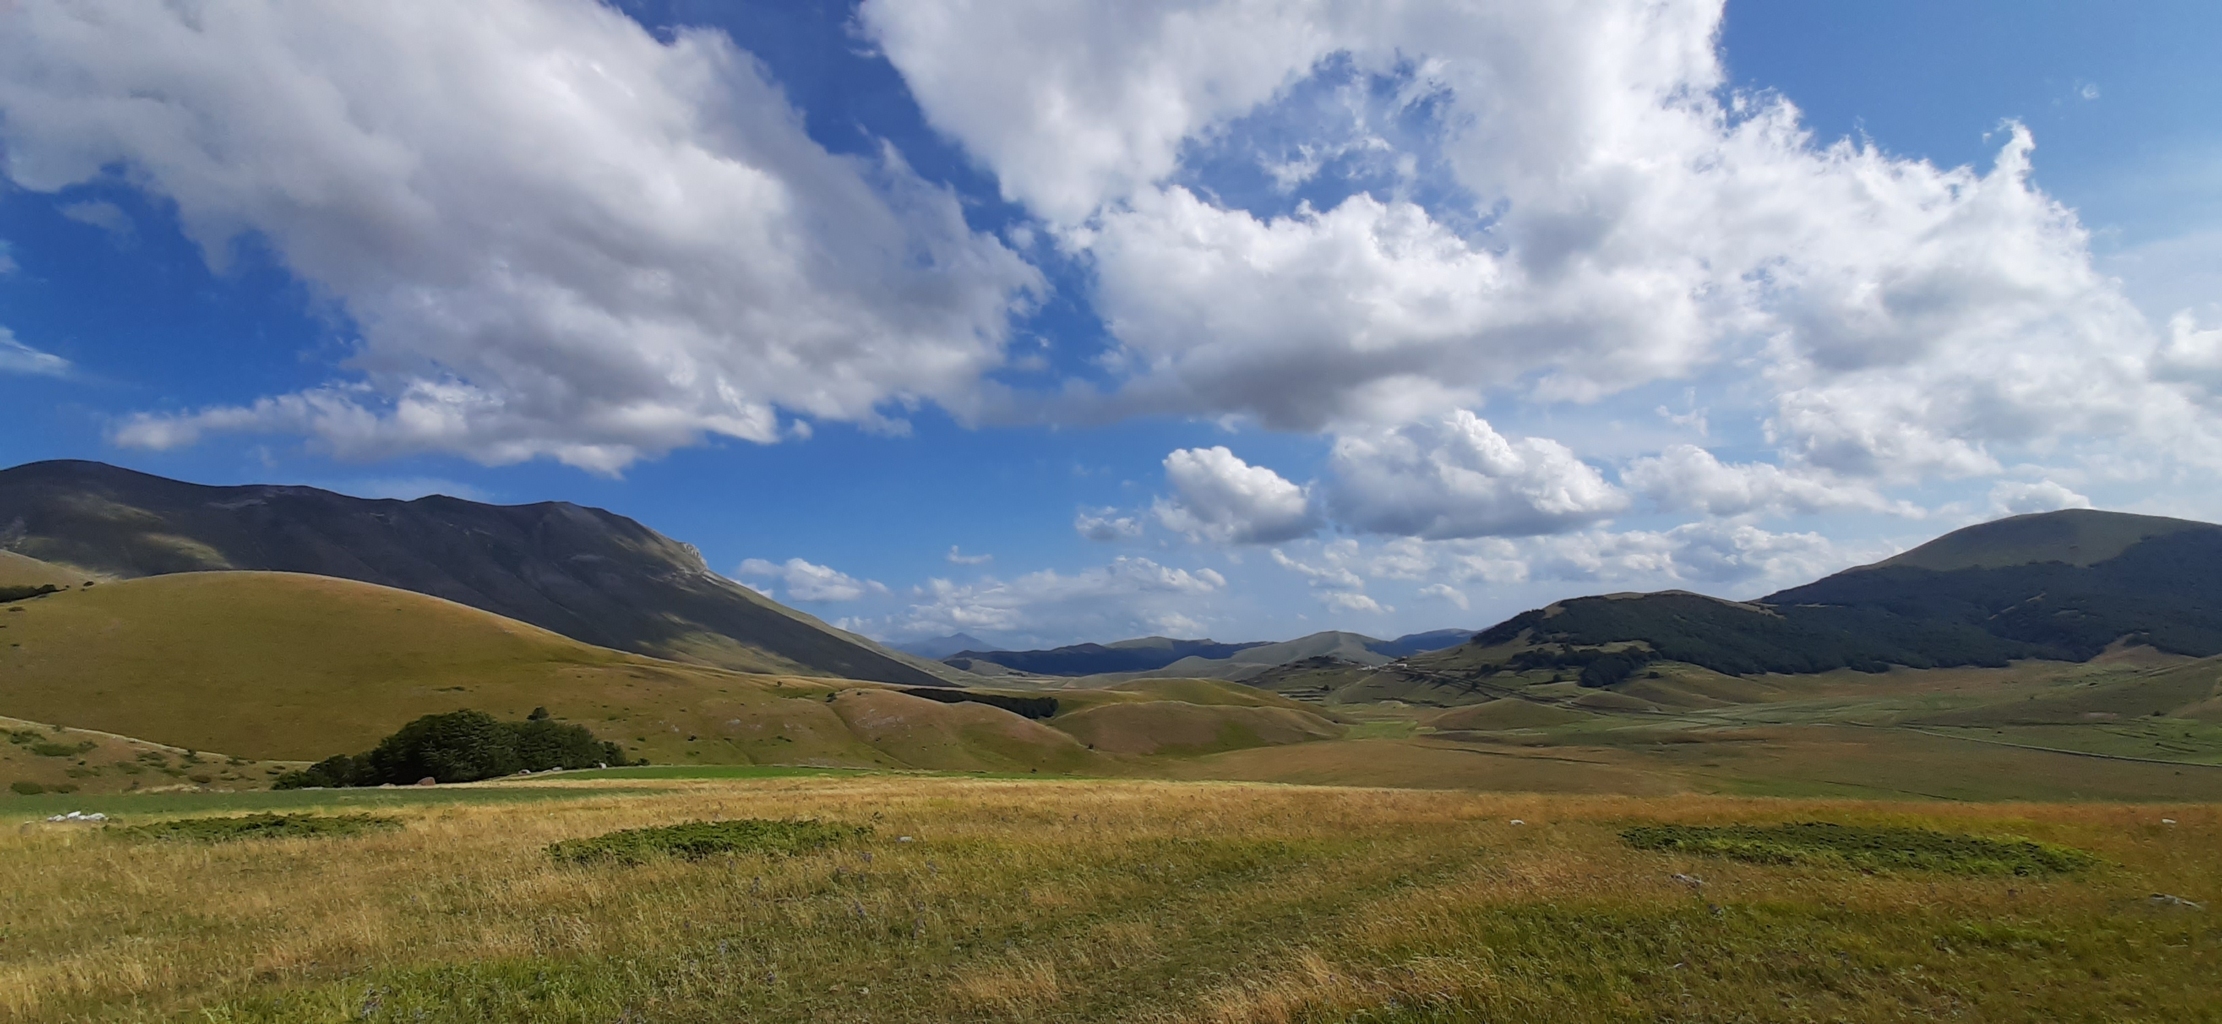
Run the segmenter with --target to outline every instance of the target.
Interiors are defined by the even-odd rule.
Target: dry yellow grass
[[[2150,903],[2153,890],[2204,902],[2222,894],[2222,810],[2212,806],[1890,804],[1721,798],[1518,795],[1158,782],[1036,782],[873,777],[673,783],[646,795],[558,781],[559,799],[405,809],[402,831],[349,838],[170,847],[44,824],[0,832],[0,1016],[21,1020],[370,1021],[812,1021],[1841,1020],[2214,1020],[2221,1012],[2222,932],[2210,913]],[[1628,850],[1615,836],[1632,822],[1775,822],[1813,819],[2023,836],[2087,849],[2107,865],[2073,878],[1972,878],[1753,865]],[[559,868],[540,853],[546,843],[622,828],[715,817],[813,817],[875,826],[870,841],[791,860],[751,856],[604,868]]]

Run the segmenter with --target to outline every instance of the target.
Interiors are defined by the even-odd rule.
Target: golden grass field
[[[89,827],[12,821],[0,837],[0,1018],[30,1021],[330,1022],[1057,1021],[2212,1021],[2222,1016],[2222,918],[2149,898],[2158,891],[2206,904],[2222,895],[2222,807],[2198,805],[1884,803],[1692,796],[1532,795],[1152,781],[995,780],[874,774],[700,781],[568,781],[385,792],[402,830],[354,837],[182,845],[141,842]],[[2082,875],[2019,878],[1767,866],[1632,850],[1616,838],[1630,824],[1811,821],[2024,837],[2075,847],[2103,860]],[[788,859],[751,855],[627,866],[559,867],[541,852],[549,842],[624,828],[714,817],[810,818],[872,826],[870,840]],[[119,821],[143,821],[224,797],[109,797]]]

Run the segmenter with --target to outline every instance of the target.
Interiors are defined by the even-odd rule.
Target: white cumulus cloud
[[[1398,428],[1346,433],[1337,439],[1331,452],[1328,503],[1339,523],[1364,532],[1438,539],[1561,532],[1604,518],[1628,506],[1627,495],[1560,443],[1546,438],[1506,438],[1469,411],[1459,410],[1447,417]]]
[[[744,576],[776,579],[785,585],[787,599],[808,602],[842,602],[855,600],[871,595],[887,595],[889,589],[877,581],[856,578],[827,566],[812,563],[800,558],[791,558],[782,564],[752,557],[742,562],[737,571]]]
[[[1890,501],[1868,483],[1836,479],[1825,473],[1803,473],[1766,463],[1722,463],[1711,452],[1691,444],[1670,445],[1662,453],[1633,460],[1620,476],[1622,485],[1669,511],[1692,511],[1715,516],[1734,516],[1750,513],[1805,514],[1834,509],[1857,509],[1919,515],[1921,510],[1905,503]]]
[[[1175,490],[1172,498],[1160,500],[1153,510],[1164,527],[1196,539],[1227,543],[1271,543],[1309,534],[1320,526],[1306,489],[1285,479],[1270,468],[1250,465],[1223,446],[1176,450],[1164,459],[1167,483]]]
[[[1043,4],[1017,0],[869,0],[859,21],[904,76],[931,122],[957,139],[1095,269],[1094,301],[1115,339],[1102,411],[1250,417],[1274,429],[1343,431],[1423,422],[1507,391],[1543,402],[1593,402],[1639,385],[1714,371],[1747,375],[1783,466],[1888,484],[1999,473],[2003,449],[2045,451],[2091,439],[2154,438],[2196,454],[2206,433],[2186,397],[2150,373],[2157,332],[2093,264],[2083,225],[2033,182],[2033,136],[2008,124],[1989,168],[1940,167],[1858,140],[1815,139],[1788,98],[1730,88],[1719,50],[1720,0],[1590,0],[1562,4],[1461,0],[1128,0]],[[1315,109],[1319,93],[1355,85],[1387,106],[1358,121],[1279,115]],[[1229,187],[1243,161],[1283,198],[1295,180],[1317,186],[1294,204]],[[1754,478],[1790,505],[1828,497]],[[1354,168],[1329,168],[1354,148],[1373,154]],[[1400,134],[1379,128],[1381,117],[1420,128]]]
[[[1117,508],[1104,508],[1090,509],[1084,508],[1076,511],[1073,525],[1076,533],[1087,540],[1106,543],[1138,539],[1144,530],[1140,519],[1130,515],[1121,515]]]
[[[1424,598],[1444,601],[1464,611],[1470,608],[1470,600],[1464,591],[1446,584],[1431,584],[1418,589],[1417,594]]]
[[[1991,512],[1995,515],[2013,515],[2046,512],[2070,508],[2092,508],[2092,502],[2088,497],[2050,479],[2042,479],[2035,481],[2002,481],[1993,486],[1989,494]]]
[[[253,232],[297,274],[337,299],[361,334],[349,373],[328,387],[180,416],[145,416],[116,432],[120,443],[166,448],[218,429],[304,432],[343,456],[443,449],[493,464],[546,456],[605,473],[710,435],[774,442],[784,415],[888,425],[888,409],[923,400],[968,410],[980,374],[1002,363],[1009,311],[1040,286],[1040,275],[991,237],[968,229],[954,195],[920,180],[891,148],[855,158],[823,150],[758,62],[718,32],[685,29],[662,41],[610,6],[586,0],[324,4],[257,2],[119,7],[27,0],[0,8],[0,144],[9,181],[40,192],[108,178],[109,171],[173,204],[184,230],[220,268],[236,238]]]

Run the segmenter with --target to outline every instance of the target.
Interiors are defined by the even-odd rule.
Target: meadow
[[[2222,1020],[2222,922],[2201,905],[2222,894],[2222,807],[2205,804],[1880,802],[1697,795],[1514,794],[1203,782],[726,771],[705,779],[668,768],[543,781],[362,792],[103,796],[114,827],[52,824],[30,817],[59,797],[12,802],[0,844],[0,1018],[31,1021],[628,1021],[1515,1021]],[[742,818],[826,822],[845,838],[797,851],[565,864],[546,848],[621,830]],[[1806,822],[1990,840],[1935,839],[1920,868],[1828,857],[1736,858],[1698,841],[1640,850],[1626,836],[1769,837]],[[324,836],[204,842],[130,830],[170,818],[276,809],[389,816],[400,826]],[[2040,858],[2032,874],[1954,864],[1949,850],[2023,844],[2084,855]]]

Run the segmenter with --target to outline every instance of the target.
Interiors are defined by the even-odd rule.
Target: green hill
[[[306,573],[361,581],[431,595],[539,626],[588,644],[735,669],[817,675],[917,685],[944,685],[958,676],[944,667],[885,649],[766,598],[709,570],[696,550],[616,514],[561,502],[499,507],[437,495],[409,501],[359,499],[304,486],[208,487],[151,476],[93,462],[53,461],[0,470],[0,549],[98,576],[133,578],[194,571],[253,570]]]
[[[258,761],[304,761],[363,750],[419,715],[470,708],[517,720],[539,706],[659,764],[772,764],[1110,774],[1134,770],[1117,755],[1210,750],[1320,739],[1342,732],[1328,717],[1268,693],[1216,680],[1156,680],[1116,690],[1058,691],[1055,697],[885,686],[804,676],[751,674],[594,647],[528,624],[425,595],[332,577],[270,572],[195,572],[102,583],[0,603],[0,716],[108,735],[93,752],[50,761],[29,750],[0,749],[0,769],[50,788],[67,780],[93,793],[144,784],[191,785],[184,770],[146,777],[134,745],[221,752],[244,761],[210,769],[213,786],[251,786],[267,781]],[[1068,713],[1119,707],[1118,711],[1075,719]],[[15,568],[44,572],[25,558]]]
[[[2082,510],[2016,517],[1960,530],[1889,561],[1851,570],[1745,604],[1681,592],[1577,598],[1519,615],[1475,636],[1473,646],[1506,648],[1506,658],[1578,670],[1592,686],[1617,682],[1651,659],[1683,662],[1730,674],[1822,672],[1844,667],[1877,672],[1888,666],[2003,665],[2014,659],[2086,661],[2120,640],[2141,643],[2167,653],[2200,657],[2222,653],[2222,526]],[[1603,646],[1635,645],[1611,659]]]

